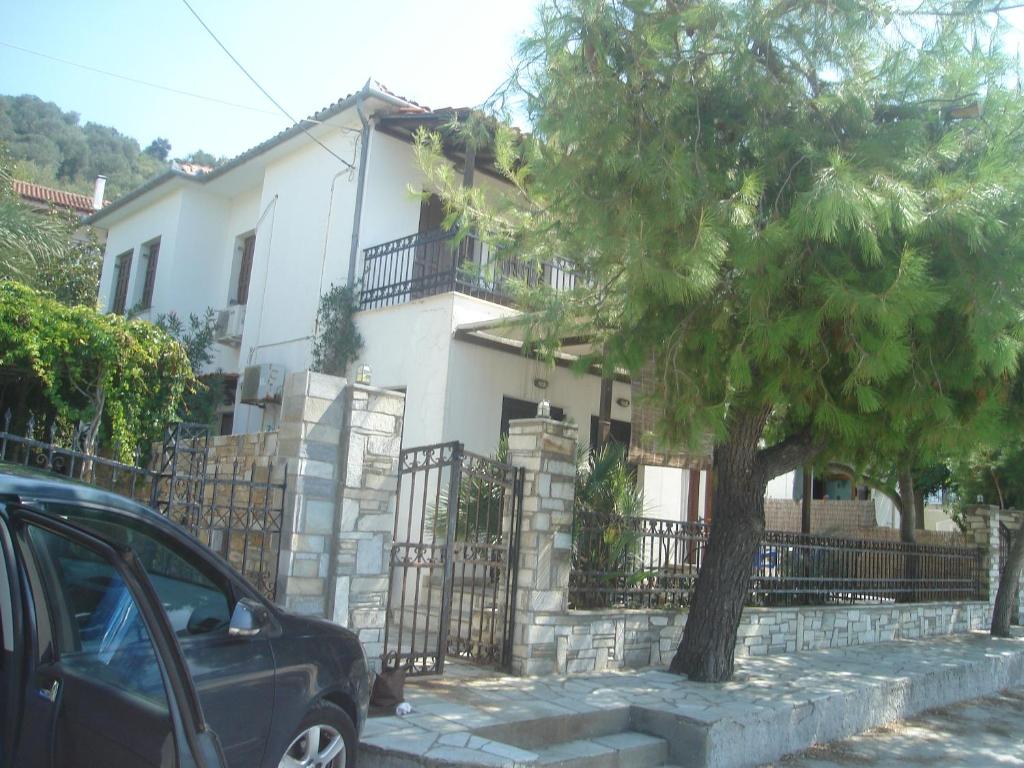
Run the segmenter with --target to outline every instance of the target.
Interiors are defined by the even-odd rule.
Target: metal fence
[[[899,542],[849,539],[766,530],[751,563],[749,605],[770,606],[965,600],[980,598],[981,550],[973,547],[906,544]],[[573,565],[570,577],[570,605],[575,608],[619,607],[632,608],[677,608],[689,605],[707,545],[710,528],[704,524],[645,518],[609,519],[606,515],[576,511],[573,536]]]
[[[208,429],[197,425],[177,424],[169,427],[153,468],[145,465],[141,451],[135,450],[133,463],[125,463],[112,458],[88,453],[85,449],[86,431],[82,426],[62,431],[55,425],[41,427],[30,417],[21,435],[13,432],[11,411],[6,412],[0,437],[0,461],[46,471],[120,494],[155,509],[188,530],[198,540],[220,554],[268,598],[275,599],[284,504],[286,468],[283,464],[247,465],[237,461],[210,465]]]

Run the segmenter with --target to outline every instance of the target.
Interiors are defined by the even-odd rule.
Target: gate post
[[[290,373],[285,381],[280,418],[276,459],[287,463],[287,485],[281,531],[281,544],[277,580],[276,601],[288,609],[299,613],[327,616],[328,587],[339,474],[339,444],[343,435],[345,379],[306,371]]]
[[[965,509],[965,518],[967,525],[967,534],[981,551],[979,583],[985,592],[990,609],[994,606],[995,598],[998,587],[1000,573],[999,552],[999,511],[997,507],[978,505]]]
[[[334,561],[327,616],[335,622],[357,632],[371,666],[379,671],[384,649],[383,641],[390,576],[390,557],[397,505],[399,463],[405,406],[405,393],[359,385],[349,385],[347,390],[345,427],[342,432],[340,475],[340,512],[335,517],[335,530],[332,555]]]
[[[509,431],[509,463],[524,470],[521,534],[519,552],[515,620],[513,630],[511,669],[515,675],[554,673],[560,668],[553,624],[544,620],[546,616],[567,612],[575,487],[577,426],[542,418],[511,421]]]

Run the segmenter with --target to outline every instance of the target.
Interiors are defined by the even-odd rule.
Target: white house
[[[456,247],[440,228],[441,210],[436,199],[421,199],[426,183],[413,155],[413,133],[420,127],[438,127],[451,119],[454,110],[430,110],[368,81],[367,86],[206,174],[194,175],[171,170],[106,206],[88,221],[108,231],[99,298],[109,312],[135,311],[150,319],[172,310],[181,316],[211,308],[219,312],[217,354],[212,366],[240,383],[223,408],[221,432],[244,433],[274,428],[279,417],[276,391],[287,372],[309,368],[319,297],[333,284],[360,283],[362,305],[355,322],[366,343],[356,367],[369,366],[375,386],[403,389],[406,394],[405,446],[461,440],[469,451],[490,455],[509,419],[534,415],[538,401],[549,400],[554,415],[575,420],[583,440],[596,433],[602,384],[598,375],[577,375],[561,365],[551,367],[524,356],[520,344],[499,321],[514,312],[500,278],[469,277],[458,266],[488,261],[487,248],[467,237]],[[708,474],[648,467],[641,473],[651,516],[703,516]],[[500,192],[505,186],[486,154],[476,155],[467,174],[465,151],[448,146],[448,157],[468,182]],[[631,413],[629,381],[612,382],[612,433],[627,440]],[[553,267],[539,277],[555,285],[572,279]],[[688,488],[699,483],[701,492],[689,503]]]

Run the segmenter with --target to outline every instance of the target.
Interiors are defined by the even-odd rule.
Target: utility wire
[[[212,97],[163,85],[120,74],[65,59],[5,42],[0,41],[0,46],[81,69],[141,85],[177,94],[263,114],[277,116],[276,112]]]
[[[349,169],[354,170],[355,166],[341,157],[319,140],[301,123],[297,120],[276,100],[259,83],[221,41],[195,10],[188,0],[182,0],[183,3],[206,31],[217,44],[242,72],[271,103],[296,126],[300,127],[303,132],[312,140]]]

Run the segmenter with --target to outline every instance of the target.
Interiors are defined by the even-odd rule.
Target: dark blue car
[[[324,620],[290,615],[267,601],[230,566],[165,517],[127,499],[91,487],[0,465],[0,768],[181,766],[202,768],[304,766],[347,768],[355,765],[358,735],[366,716],[369,694],[368,668],[357,638],[349,631]]]

